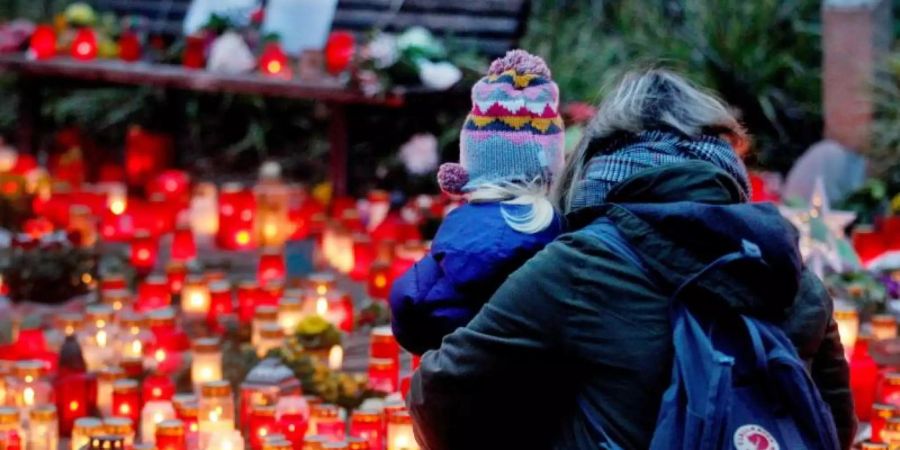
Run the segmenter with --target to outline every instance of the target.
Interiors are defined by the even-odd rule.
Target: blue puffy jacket
[[[432,244],[431,252],[395,281],[390,296],[393,332],[399,343],[412,353],[421,354],[428,350],[439,348],[443,337],[469,322],[510,274],[561,233],[561,222],[557,218],[546,230],[533,234],[526,234],[514,230],[504,221],[503,212],[513,215],[527,214],[529,206],[493,202],[467,204],[452,211],[444,220]]]

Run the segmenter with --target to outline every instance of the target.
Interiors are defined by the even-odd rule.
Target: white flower
[[[401,34],[396,40],[397,47],[402,51],[412,48],[426,48],[433,45],[436,43],[434,38],[430,31],[420,26],[416,26],[410,28]]]
[[[251,72],[256,66],[256,60],[243,38],[235,32],[230,31],[225,33],[215,40],[211,47],[209,59],[207,65],[207,69],[213,72],[217,72],[231,74],[238,74]]]
[[[434,171],[439,163],[438,146],[437,138],[431,134],[416,134],[406,143],[402,145],[399,153],[399,157],[410,174],[417,175],[424,175]]]
[[[394,35],[386,33],[379,33],[368,45],[368,54],[374,63],[375,67],[381,69],[392,66],[399,59],[399,55],[397,39]]]
[[[451,63],[446,62],[433,63],[423,59],[419,64],[421,82],[426,86],[433,89],[444,90],[450,88],[462,78],[462,74],[461,70]]]

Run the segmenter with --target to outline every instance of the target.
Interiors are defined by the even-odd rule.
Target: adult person
[[[744,148],[749,138],[722,101],[669,71],[652,69],[627,73],[605,99],[589,129],[558,182],[556,200],[567,219],[569,230],[509,277],[469,325],[447,336],[438,350],[426,353],[412,382],[409,403],[420,440],[427,449],[593,449],[597,444],[589,417],[599,421],[611,439],[626,449],[644,449],[650,445],[663,392],[670,384],[673,355],[668,300],[673,290],[716,258],[739,249],[743,239],[758,244],[767,266],[734,264],[706,274],[689,293],[693,299],[708,303],[710,311],[738,312],[780,323],[804,359],[824,400],[829,404],[844,448],[850,447],[855,428],[847,365],[832,316],[832,302],[820,281],[803,267],[797,246],[797,233],[772,205],[749,204],[750,190],[747,173],[734,148]],[[612,245],[597,238],[597,233],[618,233],[628,245]]]

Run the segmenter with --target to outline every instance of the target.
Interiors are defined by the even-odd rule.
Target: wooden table
[[[31,153],[35,151],[40,122],[41,89],[50,82],[73,81],[95,85],[121,85],[150,86],[173,90],[218,93],[232,93],[317,101],[326,104],[330,111],[329,139],[330,143],[330,177],[337,195],[346,194],[349,137],[346,107],[352,105],[366,105],[390,108],[400,108],[407,104],[405,93],[399,90],[376,96],[366,96],[361,92],[331,78],[315,80],[285,80],[254,74],[231,75],[186,68],[181,66],[138,62],[130,63],[114,60],[79,61],[66,57],[40,61],[29,60],[24,54],[0,55],[0,71],[18,74],[21,92],[18,144],[20,151]]]

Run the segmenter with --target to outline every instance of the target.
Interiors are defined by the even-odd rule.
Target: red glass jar
[[[231,284],[227,281],[222,280],[209,283],[210,305],[207,317],[207,325],[214,329],[218,329],[220,322],[220,318],[224,315],[232,314],[234,310]]]
[[[368,386],[373,390],[386,393],[393,393],[398,391],[399,387],[399,369],[395,361],[390,359],[371,358],[369,362],[368,377]]]
[[[113,385],[113,412],[116,416],[125,417],[131,419],[133,423],[139,423],[140,414],[142,406],[138,384],[135,380],[127,379],[116,381]]]
[[[190,261],[196,257],[196,247],[192,229],[189,227],[179,227],[174,230],[171,248],[171,258],[176,261]]]
[[[350,423],[350,435],[359,438],[364,439],[368,442],[370,450],[383,450],[384,444],[384,438],[382,431],[384,427],[382,414],[374,410],[357,410],[352,413]]]
[[[155,373],[147,376],[144,380],[142,388],[143,394],[143,399],[146,401],[159,400],[171,400],[175,392],[175,386],[169,376],[163,374]]]
[[[898,412],[897,406],[892,405],[875,403],[872,408],[872,412],[870,416],[871,430],[871,440],[874,442],[884,442],[882,436],[882,432],[886,426],[887,420],[895,416]]]
[[[76,33],[71,45],[71,55],[74,59],[82,61],[88,61],[97,58],[98,48],[96,34],[91,28],[85,27],[79,29]]]
[[[400,348],[389,325],[373,328],[370,335],[370,358],[387,359],[393,360],[399,368],[399,362]]]
[[[270,405],[253,405],[251,408],[249,432],[249,436],[250,446],[252,450],[260,450],[266,437],[279,432],[275,416],[275,407]]]
[[[247,324],[252,321],[255,309],[259,304],[259,298],[261,294],[259,286],[256,282],[250,281],[244,281],[239,284],[237,288],[238,308],[238,313],[239,319],[242,324]]]
[[[331,441],[342,441],[345,437],[345,422],[339,416],[339,411],[336,405],[328,404],[311,405],[310,426],[307,434],[317,435],[326,437]]]
[[[158,242],[146,230],[137,230],[131,242],[131,265],[140,273],[149,273],[155,266],[158,254]]]
[[[243,250],[253,248],[255,244],[254,237],[255,198],[252,192],[244,189],[238,184],[228,184],[222,187],[219,197],[219,228],[216,238],[216,242],[219,247],[229,250]]]
[[[138,299],[135,305],[135,310],[139,312],[152,311],[171,306],[171,291],[168,278],[158,275],[152,275],[145,278],[138,286]]]
[[[391,274],[390,265],[384,262],[373,262],[370,267],[367,286],[367,292],[370,297],[377,300],[386,300],[390,294],[391,284]]]
[[[264,286],[271,282],[283,282],[286,275],[286,268],[283,254],[281,251],[267,250],[261,254],[258,266],[257,276],[259,284]]]
[[[155,436],[157,450],[186,450],[186,432],[184,423],[180,420],[176,419],[164,420],[157,424]]]

